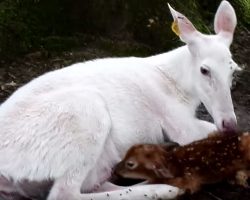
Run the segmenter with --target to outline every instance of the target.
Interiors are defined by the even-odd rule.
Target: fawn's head
[[[119,163],[115,169],[115,173],[125,178],[141,179],[148,180],[157,179],[165,177],[171,178],[172,176],[166,165],[165,160],[166,157],[168,152],[163,147],[159,145],[148,144],[144,144],[142,145],[136,145],[130,148],[125,156],[125,158]]]

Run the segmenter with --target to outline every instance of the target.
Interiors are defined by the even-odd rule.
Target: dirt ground
[[[51,70],[61,68],[70,64],[96,58],[115,56],[114,54],[106,50],[96,48],[96,46],[91,44],[86,47],[73,51],[63,52],[59,53],[37,52],[31,53],[21,58],[19,58],[12,62],[0,61],[0,103],[4,101],[15,90],[35,77]],[[250,130],[250,30],[242,30],[236,32],[234,42],[232,48],[234,59],[244,70],[236,75],[232,92],[236,115],[237,115],[239,129],[244,130]],[[235,199],[246,200],[250,199],[250,189],[244,189],[240,187],[230,185],[226,183],[221,183],[206,187],[200,192],[194,195],[181,197],[180,199],[185,200],[231,200]],[[201,107],[197,112],[199,117],[207,119],[211,119],[204,109]]]

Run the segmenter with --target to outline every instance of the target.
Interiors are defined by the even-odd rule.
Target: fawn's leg
[[[250,176],[250,171],[248,170],[239,170],[241,171],[237,171],[235,177],[236,184],[240,185],[244,187],[249,187],[248,183],[247,181]]]

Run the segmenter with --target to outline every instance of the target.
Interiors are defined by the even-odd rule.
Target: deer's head
[[[208,111],[212,116],[216,125],[219,130],[225,132],[230,131],[235,131],[236,127],[236,118],[232,101],[230,87],[231,89],[232,80],[234,71],[241,70],[233,60],[229,48],[232,42],[233,36],[237,21],[234,9],[228,1],[222,1],[215,15],[214,24],[215,35],[206,35],[196,30],[192,23],[182,14],[176,11],[169,5],[170,10],[174,20],[175,29],[181,40],[187,44],[189,50],[194,63],[193,66],[185,66],[191,70],[192,70],[192,80],[194,84],[194,90]]]

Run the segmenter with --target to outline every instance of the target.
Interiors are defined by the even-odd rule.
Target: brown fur
[[[194,142],[188,145],[169,148],[162,145],[145,144],[133,146],[127,153],[124,159],[117,166],[115,170],[118,175],[129,178],[142,178],[148,180],[152,183],[164,183],[176,186],[180,188],[194,192],[198,190],[203,184],[214,183],[230,177],[237,177],[236,183],[246,186],[246,181],[250,174],[247,170],[250,168],[250,133],[247,132],[242,134],[226,135],[218,133],[208,137],[208,138]]]

